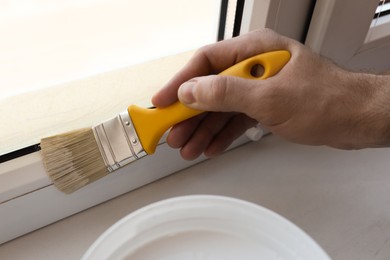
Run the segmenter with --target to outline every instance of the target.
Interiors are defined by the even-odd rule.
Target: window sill
[[[56,189],[46,175],[38,152],[7,162],[5,166],[0,173],[2,186],[0,186],[0,212],[1,220],[0,227],[2,231],[0,235],[0,244],[25,234],[96,205],[138,188],[202,161],[206,159],[202,157],[194,161],[186,161],[181,158],[177,150],[171,149],[165,142],[158,146],[156,154],[142,158],[69,195],[63,193]],[[248,141],[244,135],[229,148],[235,147]],[[5,184],[12,182],[9,187]],[[7,172],[7,168],[12,170]]]
[[[132,103],[147,107],[150,96],[180,68],[190,57],[192,53],[186,53],[170,57],[124,69],[114,71],[93,77],[1,101],[3,122],[7,122],[2,128],[1,147],[0,154],[33,144],[38,143],[41,137],[92,125],[119,113]],[[1,224],[0,244],[69,216],[169,175],[175,172],[204,160],[204,156],[195,161],[186,161],[182,159],[177,151],[170,148],[162,141],[154,155],[145,157],[69,195],[63,193],[57,190],[46,175],[39,152],[34,153],[0,164],[0,208]],[[231,148],[247,142],[247,138],[243,136],[233,144]],[[23,120],[14,115],[23,115]],[[37,100],[41,101],[37,107]],[[22,102],[23,106],[16,106]]]

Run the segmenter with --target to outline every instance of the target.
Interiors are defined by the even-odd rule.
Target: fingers
[[[298,43],[280,35],[268,29],[263,29],[251,33],[245,34],[241,36],[206,46],[198,50],[184,68],[180,71],[157,93],[153,96],[152,101],[153,105],[157,107],[164,107],[171,104],[177,100],[177,90],[181,84],[195,77],[216,74],[224,70],[245,59],[261,53],[283,49],[290,50]]]
[[[217,133],[218,133],[222,130],[233,115],[232,113],[210,113],[201,120],[196,127],[191,129],[191,127],[194,127],[195,122],[187,122],[187,124],[177,125],[169,135],[167,141],[169,145],[175,148],[173,145],[177,148],[182,146],[181,153],[183,158],[191,160],[196,158],[202,154]],[[186,133],[185,130],[190,130]]]
[[[203,120],[186,142],[180,145],[181,149],[180,153],[183,158],[189,160],[195,159],[203,153],[209,157],[218,155],[226,149],[235,139],[241,135],[250,127],[255,126],[256,121],[242,114],[230,113],[210,113]],[[172,136],[173,140],[180,139],[176,136]],[[177,131],[170,134],[179,134]]]
[[[245,133],[246,130],[256,125],[257,121],[242,114],[238,114],[232,118],[226,125],[223,131],[216,135],[210,144],[204,152],[207,157],[214,157],[220,154],[228,148],[232,143],[236,139]]]
[[[200,115],[193,118],[191,118],[172,127],[167,137],[167,143],[173,148],[180,148],[185,145],[191,137],[197,128],[198,126],[207,115],[207,113],[204,113]]]
[[[241,112],[250,115],[257,105],[266,88],[262,81],[256,80],[248,80],[237,77],[225,76],[217,76],[208,76],[195,78],[183,84],[178,91],[179,100],[184,104],[195,109],[207,111],[232,112],[230,111]]]

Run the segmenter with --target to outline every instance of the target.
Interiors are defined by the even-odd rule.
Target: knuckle
[[[227,89],[228,83],[228,78],[225,76],[214,76],[216,77],[212,77],[210,84],[210,92],[209,94],[212,100],[217,104],[219,104],[224,103],[227,98],[228,93]]]
[[[205,45],[196,50],[195,55],[193,56],[204,57],[208,57],[211,52],[212,54],[214,47],[215,49],[215,44],[207,44],[209,45]]]
[[[263,34],[275,34],[277,33],[273,30],[269,28],[263,28],[255,30],[256,33]]]

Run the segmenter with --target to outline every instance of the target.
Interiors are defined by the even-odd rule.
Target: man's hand
[[[181,156],[186,159],[194,159],[203,153],[207,156],[215,156],[224,151],[232,142],[249,128],[259,123],[264,127],[288,140],[301,144],[324,145],[346,149],[354,149],[389,145],[390,127],[390,77],[348,72],[316,54],[300,43],[269,30],[265,29],[201,48],[181,71],[176,74],[151,100],[156,107],[168,106],[178,99],[187,106],[209,112],[183,122],[173,127],[167,139],[168,144],[175,148],[181,148]],[[288,50],[291,54],[291,60],[276,76],[263,80],[251,80],[234,77],[214,75],[241,61],[258,54],[276,50]]]

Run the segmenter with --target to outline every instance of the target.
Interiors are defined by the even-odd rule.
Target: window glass
[[[0,82],[0,99],[17,94],[42,88],[126,66],[189,50],[216,41],[217,38],[221,0],[148,0],[142,1],[132,0],[0,0],[0,69],[1,73]]]
[[[365,40],[365,44],[369,44],[368,49],[373,47],[384,44],[379,41],[386,42],[385,38],[389,38],[390,18],[390,0],[380,0],[375,10],[371,24]]]
[[[390,0],[380,0],[374,14],[372,26],[375,26],[383,23],[389,21],[390,7]]]

